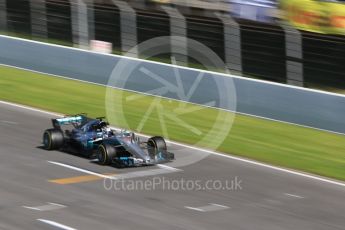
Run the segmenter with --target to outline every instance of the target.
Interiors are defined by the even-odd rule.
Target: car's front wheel
[[[112,146],[108,144],[102,144],[98,146],[97,156],[99,163],[99,164],[104,165],[110,165],[113,161],[113,160],[116,156],[116,149]]]
[[[166,143],[163,137],[158,136],[154,136],[154,137],[149,138],[147,142],[147,147],[148,151],[151,156],[155,156],[159,153],[161,153],[165,154],[167,152],[167,148]]]

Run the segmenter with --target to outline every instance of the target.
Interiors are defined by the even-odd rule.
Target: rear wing
[[[80,115],[66,116],[61,118],[53,119],[52,118],[52,123],[54,128],[59,129],[64,125],[72,125],[75,127],[79,127],[90,119],[85,116],[85,115],[82,114]]]

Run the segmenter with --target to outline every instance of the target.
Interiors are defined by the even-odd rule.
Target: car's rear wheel
[[[104,165],[110,165],[113,161],[113,160],[116,156],[116,149],[112,146],[108,144],[101,144],[100,146],[99,144],[98,150],[97,157],[99,161],[99,164]]]
[[[148,154],[149,152],[150,156],[155,156],[159,153],[161,153],[165,154],[167,152],[167,148],[166,143],[163,137],[157,136],[156,136],[148,139],[147,144]]]
[[[54,150],[59,149],[63,146],[64,142],[64,136],[61,130],[57,129],[47,129],[43,134],[43,147],[47,150]]]

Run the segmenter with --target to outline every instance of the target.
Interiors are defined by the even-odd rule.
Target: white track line
[[[137,171],[127,173],[119,174],[115,176],[109,176],[101,174],[84,169],[80,168],[70,165],[58,162],[52,161],[46,161],[49,163],[60,166],[77,171],[92,175],[98,176],[98,177],[112,180],[127,179],[137,178],[149,176],[153,176],[158,175],[171,173],[176,172],[183,171],[183,170],[167,166],[159,165],[160,169],[156,169]]]
[[[77,230],[77,229],[61,224],[50,220],[42,219],[36,219],[39,221],[47,224],[60,229],[69,230]]]
[[[216,152],[184,144],[179,143],[172,141],[167,141],[167,142],[180,146],[192,149],[209,153],[216,156],[227,158],[233,160],[239,161],[250,164],[282,172],[307,178],[315,180],[321,182],[323,182],[339,186],[345,187],[345,183],[338,181],[317,176],[300,172],[283,168],[266,164],[251,160],[239,157],[237,157]],[[27,106],[18,105],[18,104],[1,101],[0,102],[1,103],[6,104],[12,106],[37,112],[53,115],[57,116],[61,116],[61,114],[58,114],[41,110],[32,108]],[[146,137],[148,136],[146,135],[141,135]]]
[[[164,169],[166,169],[170,171],[181,171],[181,170],[167,165],[161,164],[157,164],[158,167]]]
[[[208,203],[210,204],[200,207],[194,207],[188,206],[184,206],[184,208],[197,211],[202,212],[206,212],[219,211],[228,209],[231,207],[226,206],[213,203]]]
[[[4,120],[0,120],[0,123],[2,123],[10,125],[16,125],[19,123],[17,122],[10,121]]]
[[[37,211],[41,211],[42,210],[36,207],[22,206],[24,208]]]
[[[198,211],[201,212],[205,212],[205,210],[199,208],[187,206],[183,206],[187,209]]]
[[[115,179],[117,178],[113,176],[109,176],[101,174],[84,169],[79,168],[74,166],[62,163],[53,161],[46,161],[49,163],[53,164],[67,168],[77,171],[92,175],[97,176],[101,178],[111,179]]]
[[[64,205],[56,203],[48,202],[49,204],[62,207],[67,207]]]
[[[47,205],[36,206],[34,207],[26,206],[22,206],[23,208],[39,211],[50,211],[64,208],[67,206],[55,203],[48,202]]]
[[[23,109],[30,110],[30,111],[42,113],[55,116],[61,116],[61,114],[56,113],[42,110],[27,106],[14,103],[3,101],[0,100],[0,103],[3,104],[11,106],[16,107]]]
[[[288,193],[284,193],[284,195],[296,198],[303,199],[304,197],[297,195]]]
[[[213,203],[209,203],[209,205],[215,206],[223,208],[228,208],[230,207],[218,204]]]

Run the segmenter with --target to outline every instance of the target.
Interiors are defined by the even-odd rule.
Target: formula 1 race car
[[[163,137],[157,136],[149,138],[146,142],[142,142],[138,136],[133,132],[124,130],[118,131],[111,129],[108,123],[104,121],[102,117],[94,119],[89,118],[84,114],[78,114],[80,115],[68,116],[62,118],[52,119],[53,128],[45,130],[43,134],[43,147],[47,150],[60,150],[68,152],[73,152],[88,157],[95,157],[101,165],[106,165],[115,164],[122,167],[152,165],[167,162],[174,160],[174,154],[167,151],[167,147]]]

